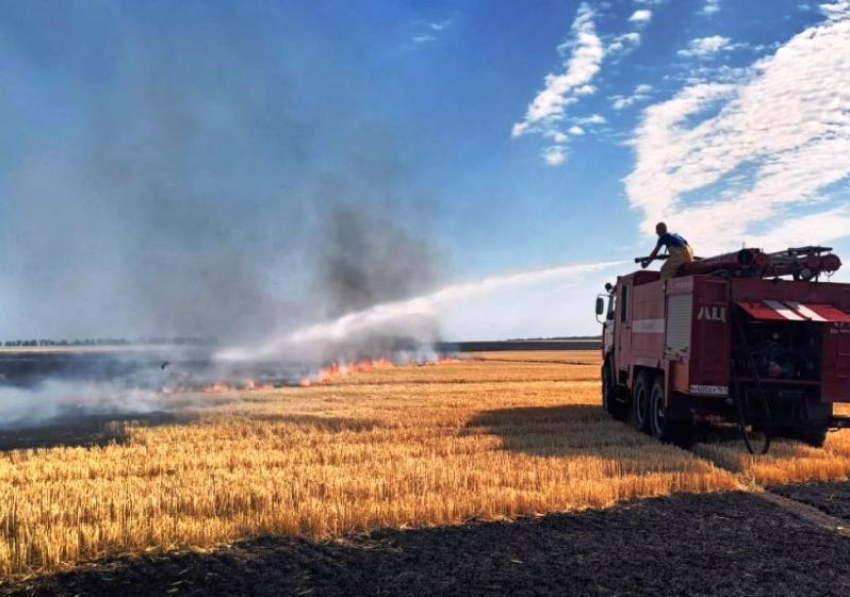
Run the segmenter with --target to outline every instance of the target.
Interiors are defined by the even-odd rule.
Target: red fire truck
[[[750,451],[766,452],[772,436],[790,436],[816,446],[822,445],[828,429],[848,426],[848,419],[833,415],[833,404],[850,400],[850,284],[830,283],[827,278],[841,267],[841,260],[827,247],[802,247],[771,254],[752,248],[707,259],[696,259],[680,268],[676,276],[663,282],[656,271],[639,271],[620,277],[597,300],[597,317],[603,325],[602,395],[604,408],[616,418],[629,418],[634,427],[661,440],[688,444],[695,422],[732,422],[739,426]],[[761,449],[753,449],[755,436]]]

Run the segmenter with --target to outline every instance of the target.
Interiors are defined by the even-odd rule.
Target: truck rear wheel
[[[657,439],[663,442],[668,442],[672,440],[672,426],[665,401],[664,377],[661,375],[656,375],[650,394],[649,401],[649,424],[651,434]]]
[[[651,435],[662,442],[675,444],[686,449],[692,445],[694,437],[693,423],[689,416],[688,419],[674,418],[674,412],[665,396],[664,376],[658,373],[655,377],[649,399],[649,423]]]
[[[635,429],[642,432],[649,432],[649,375],[643,370],[637,377],[633,390],[631,411],[632,415],[632,423]]]

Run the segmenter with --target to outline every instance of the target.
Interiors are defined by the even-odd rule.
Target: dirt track
[[[309,595],[326,596],[373,595],[489,595],[770,596],[850,595],[850,539],[813,525],[764,500],[742,493],[688,495],[635,502],[609,510],[545,516],[512,523],[476,523],[458,527],[403,531],[382,531],[337,545],[285,539],[264,539],[245,542],[208,554],[181,554],[117,560],[24,584],[0,587],[0,595],[212,595]],[[811,494],[850,492],[848,483],[808,489]]]
[[[791,499],[814,507],[828,515],[842,519],[847,522],[846,528],[850,528],[850,483],[813,483],[809,484],[778,486],[770,489],[775,493],[782,495]]]

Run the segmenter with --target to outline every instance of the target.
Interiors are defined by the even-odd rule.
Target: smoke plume
[[[37,4],[18,4],[15,18],[0,20],[0,37],[10,78],[9,93],[0,101],[1,153],[6,156],[0,181],[0,253],[3,257],[0,339],[25,338],[176,336],[215,337],[225,344],[261,338],[268,329],[292,327],[419,291],[433,280],[434,254],[419,223],[427,202],[405,191],[413,170],[397,130],[364,107],[368,89],[346,67],[345,40],[334,51],[304,34],[299,11],[271,6],[230,8],[184,3],[169,8],[167,19],[134,11],[133,5],[86,3],[58,6],[55,27],[43,22]]]
[[[192,406],[200,406],[207,402],[198,397],[177,401],[159,393],[106,382],[73,382],[49,380],[35,388],[3,388],[0,403],[0,431],[33,427],[59,420],[69,418],[99,416],[116,416],[128,414],[141,414],[182,411]]]
[[[328,218],[320,236],[327,241],[327,245],[315,253],[319,256],[317,293],[325,295],[328,309],[326,316],[332,318],[354,311],[358,311],[379,303],[403,298],[423,292],[434,283],[435,254],[424,238],[413,238],[395,225],[386,212],[364,212],[354,205],[338,204],[330,207]]]

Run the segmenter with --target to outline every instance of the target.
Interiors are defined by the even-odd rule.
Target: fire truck
[[[828,278],[842,266],[830,247],[809,246],[771,253],[754,248],[693,261],[681,266],[674,277],[662,281],[657,271],[642,270],[620,277],[596,301],[597,320],[603,325],[602,397],[605,410],[618,419],[628,419],[634,427],[663,441],[687,445],[692,439],[695,424],[730,423],[738,426],[750,452],[767,452],[771,437],[790,437],[821,447],[829,429],[850,426],[850,419],[833,415],[835,402],[850,402],[850,284],[832,283]]]

